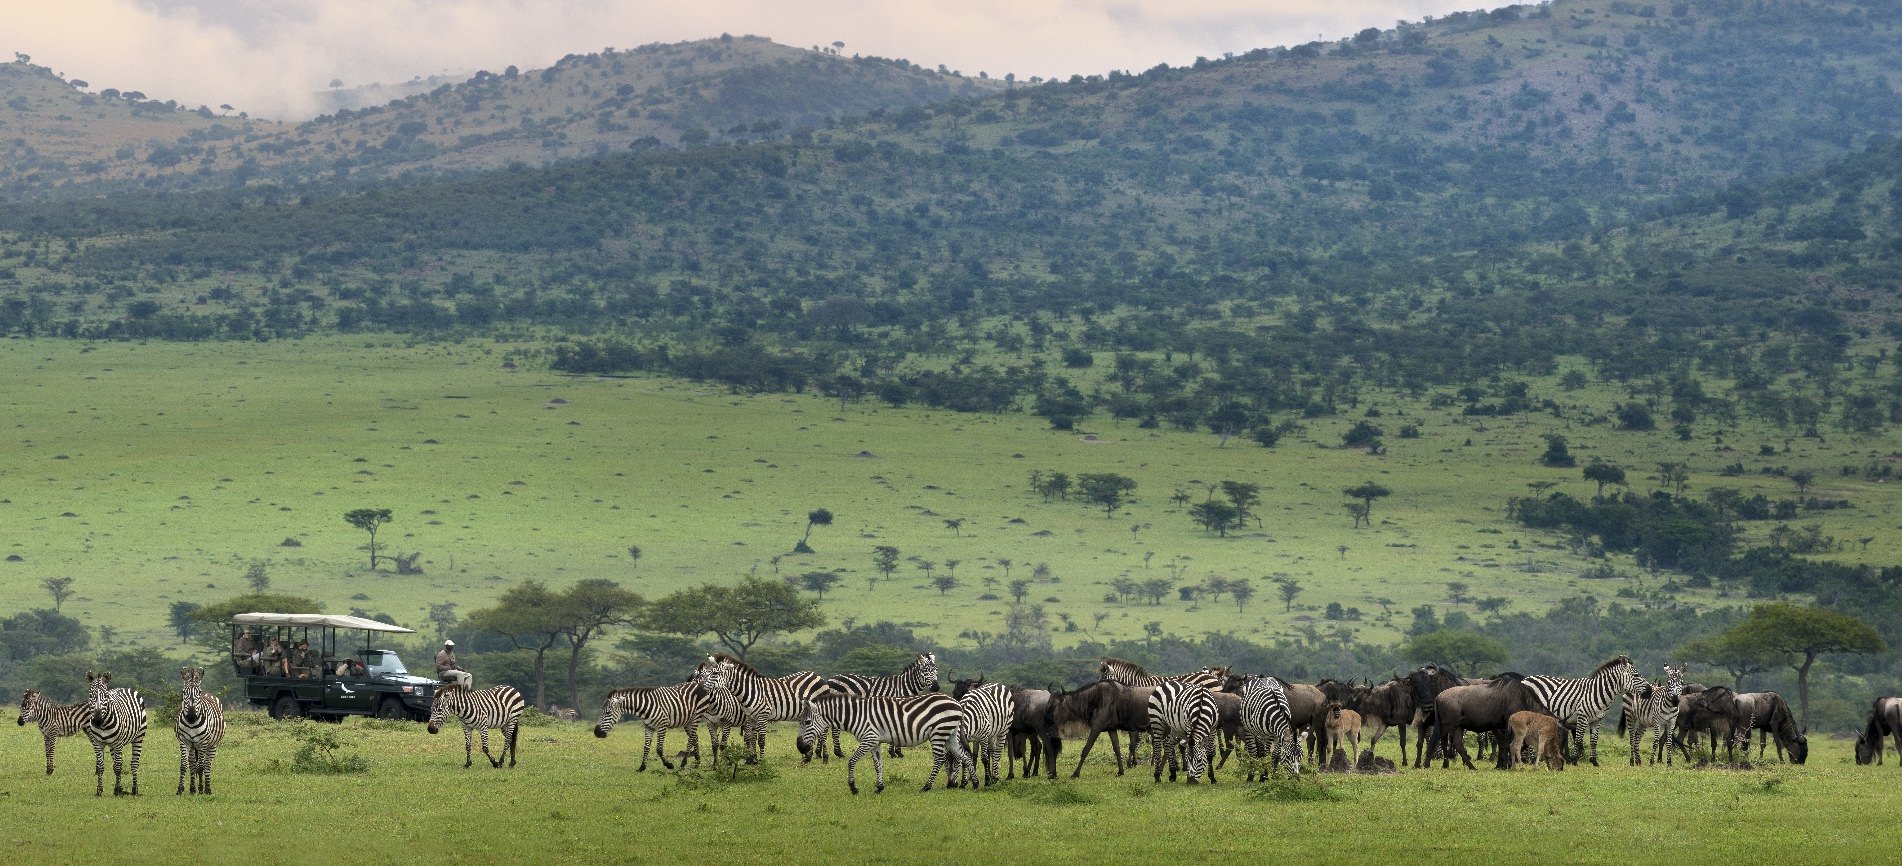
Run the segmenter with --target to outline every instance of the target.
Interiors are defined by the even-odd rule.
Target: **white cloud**
[[[338,78],[346,84],[395,83],[433,74],[467,75],[479,69],[544,68],[567,54],[734,34],[763,36],[797,48],[843,41],[846,53],[884,56],[976,74],[1056,77],[1187,64],[1197,57],[1348,36],[1368,26],[1381,27],[1465,7],[1443,0],[1039,0],[708,0],[687,4],[660,0],[64,0],[60,3],[6,3],[0,10],[0,31],[11,44],[1,44],[67,76],[192,106],[230,104],[258,116],[298,118],[309,112],[309,96]]]

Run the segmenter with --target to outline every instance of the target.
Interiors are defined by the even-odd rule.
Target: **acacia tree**
[[[889,581],[898,565],[900,555],[900,551],[897,547],[889,545],[879,545],[874,548],[874,563],[877,570]]]
[[[1077,479],[1079,492],[1089,501],[1101,506],[1105,509],[1106,517],[1111,517],[1138,485],[1134,480],[1116,473],[1087,473],[1079,475]]]
[[[608,579],[582,579],[559,596],[560,614],[558,620],[560,633],[569,645],[568,679],[570,687],[570,706],[580,707],[578,672],[585,645],[604,630],[614,626],[631,624],[645,601],[640,595]]]
[[[466,625],[477,630],[494,633],[508,640],[513,648],[532,650],[535,685],[534,706],[545,707],[545,662],[547,652],[565,636],[567,612],[562,598],[538,581],[527,580],[503,592],[493,607],[473,611],[465,617]]]
[[[1365,510],[1359,514],[1358,518],[1365,521],[1371,526],[1371,505],[1374,500],[1391,495],[1391,489],[1374,482],[1369,481],[1353,487],[1345,488],[1342,492],[1348,497],[1359,500],[1365,506]]]
[[[370,537],[368,547],[370,558],[370,568],[373,572],[377,567],[377,557],[376,534],[381,527],[392,520],[392,511],[388,509],[374,509],[364,508],[348,511],[342,516],[349,524],[367,532]]]
[[[72,595],[74,591],[72,588],[75,578],[67,576],[50,578],[43,580],[41,585],[51,596],[54,603],[53,611],[59,611],[64,601]]]
[[[814,527],[829,525],[833,522],[834,516],[828,509],[820,508],[808,512],[808,519],[802,539],[797,543],[793,551],[795,553],[808,554],[814,552],[808,542]]]
[[[1616,464],[1603,461],[1595,457],[1592,462],[1581,471],[1584,479],[1595,482],[1597,486],[1596,496],[1601,498],[1604,494],[1604,488],[1608,485],[1622,486],[1626,484],[1626,479],[1624,470]]]
[[[1754,607],[1743,621],[1726,632],[1721,638],[1742,647],[1752,647],[1763,652],[1781,654],[1797,673],[1803,728],[1808,728],[1809,673],[1818,656],[1830,654],[1869,654],[1885,652],[1886,646],[1882,638],[1874,629],[1858,618],[1828,610],[1781,603],[1766,603]]]
[[[649,630],[691,636],[712,633],[721,644],[742,660],[759,641],[772,634],[816,628],[826,622],[815,601],[802,598],[784,581],[747,577],[737,585],[727,586],[709,584],[672,593],[653,602],[641,613],[640,623]]]

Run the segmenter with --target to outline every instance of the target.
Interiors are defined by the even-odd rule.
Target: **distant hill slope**
[[[287,124],[231,115],[230,110],[186,107],[120,91],[89,93],[44,68],[21,62],[0,66],[1,193],[15,197],[94,189],[184,189],[265,181],[292,182],[488,170],[654,147],[780,138],[822,127],[838,118],[999,92],[1006,83],[927,70],[906,62],[790,48],[756,37],[723,38],[567,57],[544,71],[479,72],[468,80],[382,106],[342,111],[303,123]]]

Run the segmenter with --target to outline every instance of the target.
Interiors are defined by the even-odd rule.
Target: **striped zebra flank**
[[[1655,766],[1661,754],[1668,767],[1672,765],[1671,744],[1674,737],[1680,699],[1684,690],[1683,668],[1664,665],[1665,679],[1662,683],[1652,683],[1634,674],[1631,690],[1624,696],[1622,704],[1623,719],[1622,724],[1629,736],[1631,766],[1640,766],[1642,762],[1642,739],[1646,730],[1655,731],[1651,762]]]
[[[678,755],[683,767],[689,755],[699,762],[699,745],[696,724],[701,717],[712,710],[712,703],[706,691],[700,688],[697,679],[673,685],[620,688],[610,692],[603,704],[594,733],[597,738],[605,738],[623,716],[641,719],[644,730],[643,752],[637,772],[646,771],[650,749],[666,769],[676,769],[665,753],[664,738],[670,728],[683,728],[687,738],[687,749]]]
[[[509,767],[515,766],[520,719],[527,704],[517,689],[505,684],[478,690],[466,690],[458,682],[441,683],[433,697],[426,727],[427,732],[432,735],[438,733],[446,719],[453,715],[461,722],[465,741],[465,768],[472,767],[473,735],[479,731],[482,751],[493,767],[500,768],[506,758]],[[493,727],[501,739],[501,755],[492,755],[489,744],[489,731]]]
[[[88,712],[82,729],[95,750],[96,796],[103,796],[104,754],[111,750],[115,779],[114,796],[138,795],[138,776],[147,724],[147,716],[143,700],[132,689],[110,689],[111,673],[95,673],[88,671]],[[130,790],[124,788],[122,769],[128,769],[131,777]],[[128,768],[122,760],[128,747],[131,754]]]
[[[747,763],[756,764],[763,756],[766,724],[777,721],[799,721],[805,717],[810,699],[826,690],[823,679],[811,671],[799,671],[777,678],[767,678],[745,661],[724,653],[713,653],[707,662],[725,666],[723,684],[741,704],[746,720],[742,728],[743,743],[747,751]]]
[[[978,785],[974,758],[980,754],[984,769],[983,785],[990,787],[999,782],[999,760],[1010,761],[1005,752],[1007,737],[1016,715],[1016,707],[1011,688],[1001,683],[985,682],[966,684],[961,682],[954,694],[962,708],[964,720],[959,733],[960,740],[966,744],[975,743],[974,749],[967,745],[961,766],[965,780],[974,790]],[[947,786],[961,787],[957,774],[958,767],[954,767]]]
[[[1134,662],[1113,657],[1104,657],[1099,665],[1099,679],[1110,680],[1127,686],[1136,687],[1154,686],[1171,681],[1191,683],[1210,691],[1220,690],[1227,676],[1229,669],[1207,667],[1188,673],[1169,675],[1152,675],[1141,665]]]
[[[869,697],[899,697],[917,695],[938,691],[939,675],[935,653],[926,652],[920,654],[897,674],[879,676],[856,674],[838,674],[827,680],[824,684],[833,691],[850,696]],[[839,731],[831,730],[833,756],[843,756],[839,739]],[[892,757],[903,757],[902,744],[892,743],[889,750]],[[812,755],[808,752],[805,759],[809,761]],[[821,762],[827,760],[821,751]]]
[[[178,794],[186,794],[189,782],[190,794],[211,794],[212,765],[226,729],[225,717],[220,698],[203,691],[204,670],[200,668],[181,668],[181,701],[174,725],[174,731],[179,743],[180,757]]]
[[[53,775],[55,747],[58,738],[79,734],[92,711],[89,700],[67,705],[56,704],[39,692],[31,689],[22,692],[20,708],[17,723],[22,726],[32,722],[37,723],[44,739],[47,775]]]
[[[1265,780],[1273,768],[1285,769],[1290,775],[1298,775],[1302,750],[1295,738],[1287,696],[1279,681],[1270,676],[1248,678],[1242,685],[1241,725],[1243,744],[1249,758],[1246,781],[1254,781],[1258,773]],[[1265,758],[1268,762],[1267,768],[1259,765]]]
[[[822,734],[827,730],[847,730],[856,736],[860,743],[847,762],[848,790],[856,796],[856,763],[870,753],[875,768],[875,793],[882,793],[885,786],[882,757],[878,747],[885,743],[910,746],[930,743],[934,762],[922,790],[929,791],[949,760],[962,764],[967,758],[958,733],[965,720],[961,703],[947,694],[935,693],[903,697],[869,697],[827,693],[812,698],[796,744],[804,755],[823,747]]]
[[[1187,784],[1196,785],[1207,771],[1214,748],[1213,740],[1216,718],[1215,705],[1208,689],[1184,681],[1166,680],[1157,684],[1148,702],[1149,730],[1155,782],[1161,782],[1163,753],[1168,753],[1169,781],[1175,782],[1178,774],[1178,751],[1183,752]],[[1215,779],[1209,774],[1210,784]]]
[[[1537,675],[1523,678],[1522,684],[1532,693],[1534,700],[1569,729],[1576,748],[1567,756],[1574,763],[1584,755],[1584,734],[1590,730],[1590,763],[1596,767],[1599,725],[1611,706],[1632,688],[1633,679],[1637,674],[1636,666],[1629,657],[1621,654],[1602,664],[1587,678],[1572,678]]]

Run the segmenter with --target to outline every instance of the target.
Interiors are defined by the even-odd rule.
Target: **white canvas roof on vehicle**
[[[326,614],[298,614],[251,612],[236,614],[231,617],[232,622],[245,625],[325,627],[355,629],[391,633],[414,633],[414,630],[370,619],[348,615]]]

